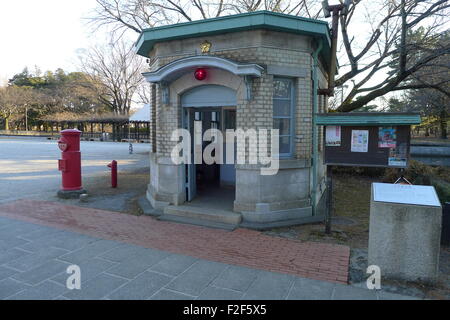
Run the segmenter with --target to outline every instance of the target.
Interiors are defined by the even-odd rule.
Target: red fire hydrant
[[[58,159],[58,168],[62,173],[62,188],[58,192],[58,196],[62,198],[78,198],[80,194],[87,193],[82,187],[81,164],[80,139],[81,131],[75,129],[61,130],[61,137],[58,141],[58,146],[62,153],[61,154],[62,159]]]
[[[114,160],[109,164],[107,165],[110,169],[111,167],[111,184],[112,188],[117,188],[117,162],[118,161]]]

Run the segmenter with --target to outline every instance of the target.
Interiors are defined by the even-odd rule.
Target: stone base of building
[[[281,160],[279,171],[274,175],[262,175],[260,167],[253,165],[236,165],[236,171],[235,194],[232,211],[228,208],[230,216],[238,214],[243,218],[236,225],[254,229],[262,229],[324,221],[325,192],[319,188],[317,194],[320,199],[317,203],[314,215],[310,195],[310,184],[311,168],[307,159],[301,160]],[[164,216],[165,210],[170,206],[188,206],[195,211],[195,207],[186,202],[186,171],[184,165],[175,165],[170,158],[164,157],[150,153],[150,182],[147,189],[146,198],[151,208],[146,210],[149,214],[160,217]],[[196,221],[201,219],[206,206],[202,206],[195,215]],[[183,216],[180,222],[189,223],[184,221],[190,217]],[[210,220],[208,216],[203,216],[204,220]],[[216,198],[219,203],[221,200],[220,195]],[[217,210],[212,207],[210,211]]]
[[[304,216],[306,217],[283,220],[277,220],[270,222],[255,222],[244,220],[240,225],[240,227],[257,230],[266,230],[274,228],[292,226],[312,223],[323,222],[324,220],[324,216]]]
[[[147,196],[143,196],[138,199],[138,204],[141,210],[144,215],[157,216],[159,216],[164,212],[160,209],[156,209],[152,206],[150,202],[147,198]]]
[[[318,201],[314,214],[309,200],[303,200],[302,203],[305,206],[284,210],[274,211],[270,211],[270,205],[266,203],[256,203],[256,211],[250,212],[246,211],[242,212],[243,219],[240,225],[242,227],[259,230],[264,230],[272,228],[290,226],[324,221],[325,215],[326,193],[322,193],[320,200]]]
[[[258,230],[264,230],[278,227],[282,227],[312,223],[323,222],[325,217],[325,213],[326,197],[324,192],[316,207],[314,216],[310,206],[277,211],[266,211],[271,206],[261,203],[257,204],[258,211],[251,212],[247,211],[238,213],[230,211],[230,216],[233,215],[233,218],[239,214],[242,217],[238,223],[235,222],[231,224],[223,222],[211,221],[210,217],[205,217],[203,220],[201,215],[205,213],[205,208],[199,207],[197,212],[195,211],[196,207],[189,206],[190,215],[179,217],[175,215],[166,214],[166,209],[179,207],[181,209],[187,206],[174,206],[167,202],[157,200],[152,196],[151,192],[147,192],[147,196],[140,199],[140,206],[145,214],[155,216],[162,220],[203,226],[231,230],[240,227]],[[212,212],[217,209],[211,209]]]
[[[154,209],[161,209],[171,204],[178,205],[184,203],[186,199],[184,185],[180,182],[184,180],[183,166],[179,165],[174,165],[169,157],[159,157],[154,153],[150,153],[150,183],[149,183],[146,196]]]
[[[238,227],[260,230],[297,225],[320,222],[324,221],[323,210],[320,210],[321,203],[325,204],[324,197],[316,209],[316,215],[313,215],[311,206],[280,211],[260,212],[246,212],[236,213],[230,211],[230,215],[235,216],[239,214],[242,218],[240,223],[221,223],[214,221],[210,221],[209,217],[202,218],[201,216],[204,212],[206,208],[198,207],[198,212],[195,211],[196,207],[188,206],[191,212],[190,216],[184,216],[165,214],[165,209],[178,207],[181,209],[185,206],[173,206],[166,202],[155,200],[152,196],[143,197],[139,202],[144,214],[158,217],[159,220],[172,221],[182,223],[229,230],[233,230]],[[152,202],[159,207],[157,208],[152,205]],[[215,209],[211,209],[213,212]],[[193,218],[189,217],[196,216]]]

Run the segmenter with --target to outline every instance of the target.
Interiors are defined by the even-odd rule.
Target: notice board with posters
[[[420,116],[417,114],[406,114],[388,113],[384,114],[376,113],[359,113],[335,114],[334,113],[318,115],[317,125],[324,125],[323,133],[324,157],[324,163],[328,165],[403,168],[407,167],[410,156],[410,131],[411,125],[420,123]]]

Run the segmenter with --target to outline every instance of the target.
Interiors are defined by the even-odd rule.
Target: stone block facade
[[[261,221],[260,214],[265,214],[265,222],[276,221],[282,216],[294,219],[311,214],[311,198],[312,176],[311,163],[313,146],[312,135],[313,129],[312,72],[313,64],[312,53],[314,49],[312,38],[307,36],[260,29],[196,38],[188,38],[156,43],[148,55],[150,59],[150,72],[155,72],[177,60],[195,56],[212,56],[226,59],[241,63],[257,64],[263,68],[261,76],[252,78],[252,99],[247,99],[246,78],[224,70],[212,68],[210,77],[203,81],[196,80],[191,73],[182,74],[168,83],[152,84],[152,118],[151,131],[153,150],[151,157],[151,178],[147,194],[148,198],[155,207],[170,204],[182,204],[186,199],[184,188],[186,178],[184,165],[176,165],[170,162],[170,154],[177,142],[171,140],[172,131],[183,127],[182,118],[181,96],[188,90],[201,85],[214,84],[229,87],[236,91],[236,127],[244,130],[253,129],[273,129],[273,97],[274,77],[285,77],[293,79],[295,94],[293,152],[292,158],[280,160],[280,170],[276,175],[268,176],[260,175],[260,165],[244,164],[236,165],[236,196],[233,211],[245,213],[244,220],[257,223]],[[211,51],[206,54],[200,52],[200,43],[206,40],[211,43]],[[238,146],[237,152],[248,152],[248,148],[256,148],[255,140],[243,146]],[[319,71],[319,87],[326,87],[326,78],[322,66]],[[319,182],[323,181],[325,173],[322,165],[318,164]],[[316,203],[322,198],[323,188],[318,187]],[[164,86],[168,87],[168,101],[163,99]],[[322,112],[326,107],[325,98],[319,106]],[[323,133],[319,131],[319,141],[323,140]],[[253,212],[255,219],[251,221]]]

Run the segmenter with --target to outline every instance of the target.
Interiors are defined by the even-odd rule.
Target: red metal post
[[[111,184],[112,188],[117,188],[117,162],[118,161],[114,160],[109,164],[107,165],[110,169],[111,167]]]
[[[75,129],[61,130],[61,137],[58,142],[58,146],[62,152],[61,155],[62,159],[60,159],[58,165],[59,169],[62,173],[62,191],[75,191],[82,190],[81,162],[80,141],[81,131]]]

